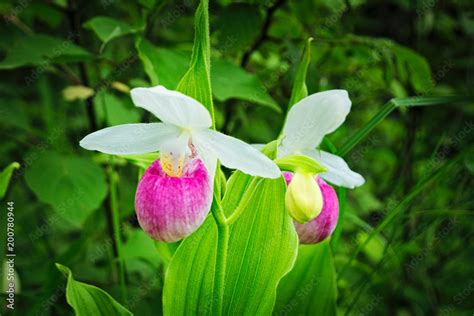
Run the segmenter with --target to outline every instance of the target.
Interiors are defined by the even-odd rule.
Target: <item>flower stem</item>
[[[227,261],[228,248],[229,238],[229,226],[225,225],[224,226],[218,225],[218,240],[216,258],[216,263],[215,290],[215,303],[213,306],[215,311],[215,315],[223,315],[223,307],[225,284],[225,280]]]
[[[122,302],[126,302],[127,298],[127,294],[125,280],[125,265],[123,260],[122,251],[121,229],[120,226],[120,216],[118,208],[117,197],[117,175],[112,167],[109,168],[110,202],[110,209],[112,216],[114,243],[115,244],[118,263],[119,275],[119,281],[121,298]]]
[[[216,259],[216,273],[214,281],[214,295],[212,307],[213,307],[213,315],[223,315],[223,307],[225,284],[225,280],[227,260],[228,248],[230,232],[225,215],[220,203],[220,197],[215,194],[212,206],[212,213],[217,225],[218,233]]]

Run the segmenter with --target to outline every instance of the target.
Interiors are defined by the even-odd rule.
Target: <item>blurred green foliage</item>
[[[2,143],[0,150],[0,192],[10,183],[1,207],[4,211],[7,201],[15,201],[16,269],[22,287],[16,298],[18,315],[65,315],[73,313],[65,298],[65,279],[56,268],[55,261],[72,269],[75,279],[100,287],[137,315],[150,315],[161,311],[164,270],[177,246],[154,243],[137,227],[133,203],[138,171],[128,161],[82,150],[77,143],[86,134],[101,127],[153,119],[130,103],[129,88],[161,84],[174,90],[189,65],[194,33],[193,15],[198,2],[191,0],[87,1],[57,0],[49,1],[3,1],[0,5],[2,19],[0,47],[0,128]],[[334,144],[337,150],[393,97],[460,95],[472,94],[474,58],[474,4],[470,1],[392,0],[383,2],[362,0],[242,1],[219,0],[210,2],[211,74],[217,128],[252,143],[265,143],[277,137],[284,119],[304,42],[313,36],[310,67],[306,78],[308,93],[340,88],[348,91],[354,105],[346,123],[322,145]],[[473,223],[473,172],[474,109],[472,104],[406,108],[394,111],[345,157],[352,168],[365,176],[367,183],[356,190],[340,194],[344,214],[331,244],[336,261],[338,310],[341,314],[438,315],[465,315],[474,312]],[[128,300],[120,302],[119,277],[112,228],[110,185],[110,174],[118,175],[118,205],[121,215]],[[306,296],[320,294],[319,290],[301,292]],[[364,245],[370,233],[375,237]]]

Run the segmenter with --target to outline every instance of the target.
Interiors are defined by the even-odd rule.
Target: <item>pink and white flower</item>
[[[293,154],[300,154],[308,156],[314,159],[326,168],[326,172],[321,173],[314,177],[307,175],[285,173],[285,179],[288,185],[286,204],[289,213],[295,220],[295,227],[301,243],[317,243],[327,238],[334,230],[337,224],[339,211],[339,205],[337,195],[332,187],[323,180],[335,185],[352,189],[361,185],[365,182],[364,178],[359,174],[351,170],[342,157],[317,149],[325,135],[333,132],[343,123],[351,108],[351,103],[346,90],[331,90],[313,94],[296,103],[289,111],[283,130],[282,140],[278,148],[278,158]],[[297,183],[291,179],[303,179]],[[299,188],[303,188],[299,194],[295,193]],[[312,194],[311,198],[303,195]]]
[[[218,160],[226,167],[239,170],[250,175],[276,179],[281,176],[280,171],[274,162],[254,148],[242,141],[211,129],[212,121],[210,114],[204,106],[194,99],[179,92],[168,90],[161,86],[149,88],[137,88],[132,90],[131,94],[134,104],[151,112],[163,122],[159,123],[127,124],[105,128],[88,135],[79,142],[83,148],[116,155],[141,154],[160,151],[159,159],[150,166],[140,181],[137,189],[135,205],[140,225],[153,238],[164,241],[176,241],[194,232],[202,223],[209,212],[212,199],[213,181]]]

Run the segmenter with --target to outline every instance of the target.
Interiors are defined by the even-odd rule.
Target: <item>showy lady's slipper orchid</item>
[[[300,243],[305,244],[312,244],[320,242],[324,240],[333,233],[338,221],[339,205],[337,195],[334,189],[318,176],[314,176],[314,183],[318,186],[322,203],[322,209],[319,215],[318,215],[306,223],[302,224],[296,220],[295,227],[299,237]],[[293,177],[293,173],[285,172],[284,177],[287,184],[293,183],[296,179],[297,173]]]
[[[278,157],[283,157],[292,154],[301,154],[309,156],[323,165],[328,170],[314,177],[310,176],[302,176],[296,171],[295,175],[285,174],[288,187],[285,202],[290,215],[296,220],[295,224],[301,243],[317,243],[328,237],[333,231],[337,223],[339,208],[336,192],[324,180],[338,186],[349,188],[354,188],[361,185],[365,182],[364,178],[350,169],[345,161],[339,156],[317,149],[325,135],[334,132],[344,121],[350,111],[351,103],[346,90],[332,90],[324,92],[316,93],[309,96],[296,103],[289,111],[283,131],[282,140],[278,148]],[[308,204],[308,201],[319,201],[323,202],[318,205],[314,202]],[[296,187],[300,188],[301,192],[295,195]],[[314,197],[305,196],[306,192]],[[301,217],[302,212],[307,217]],[[297,180],[297,185],[292,184]],[[318,212],[314,211],[318,207]]]
[[[134,104],[151,112],[162,121],[162,123],[128,124],[105,128],[88,135],[80,142],[81,147],[110,154],[141,154],[159,151],[159,159],[148,168],[138,184],[135,200],[135,207],[140,225],[153,239],[169,242],[176,241],[189,235],[201,225],[209,212],[212,198],[214,176],[218,159],[226,167],[238,169],[247,174],[269,178],[277,178],[281,175],[279,169],[271,160],[254,148],[242,141],[210,129],[212,125],[212,119],[207,109],[196,100],[181,93],[158,86],[150,88],[137,88],[132,90],[131,94]]]

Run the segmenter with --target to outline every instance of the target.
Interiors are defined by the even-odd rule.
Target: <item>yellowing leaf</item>
[[[67,87],[62,91],[63,97],[66,101],[71,102],[77,100],[85,100],[94,95],[94,90],[88,87],[80,85],[76,85],[74,86],[69,86]]]

